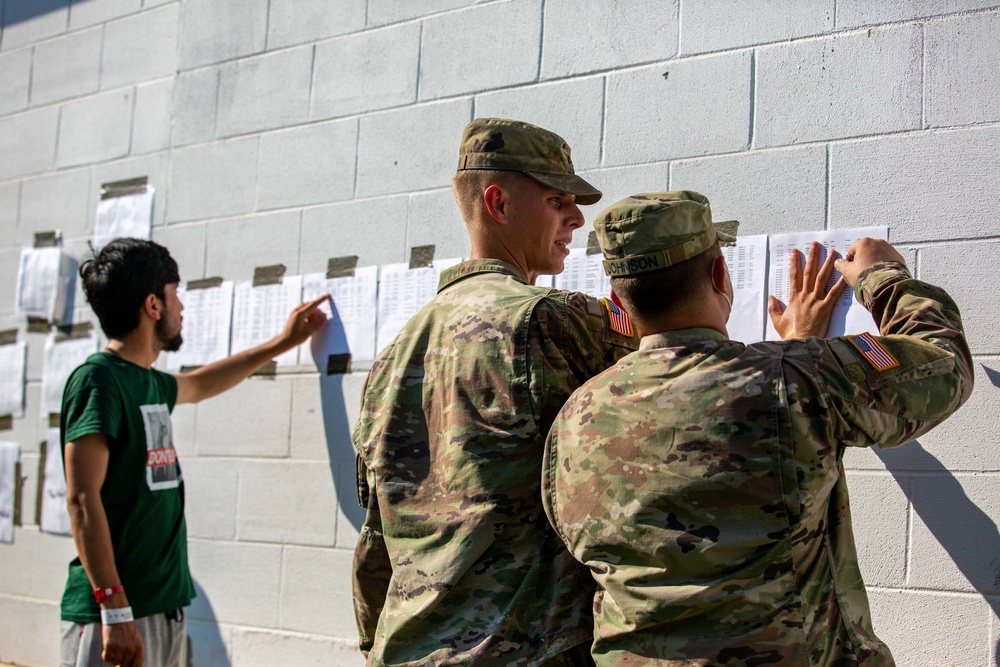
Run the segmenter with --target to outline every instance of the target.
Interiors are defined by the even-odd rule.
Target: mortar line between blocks
[[[98,82],[97,89],[93,94],[98,94],[103,91],[102,83],[103,85],[104,66],[104,59],[103,59],[105,47],[106,31],[106,24],[101,24],[101,44],[98,63]]]
[[[289,389],[289,414],[288,425],[286,435],[286,461],[293,461],[291,446],[292,440],[292,433],[295,421],[296,391],[296,377],[291,377],[288,381],[291,385]],[[300,253],[301,251],[301,224],[302,216],[300,211],[299,223],[300,225]],[[300,355],[305,351],[303,344],[299,344],[299,351]]]
[[[237,465],[236,494],[235,503],[235,515],[233,519],[234,522],[231,541],[236,542],[242,541],[240,528],[241,524],[241,504],[244,468],[244,460],[238,460]]]
[[[831,190],[832,186],[831,171],[831,146],[828,142],[825,147],[825,183],[824,194],[825,198],[824,209],[824,229],[829,230],[831,227]]]
[[[310,83],[309,88],[309,93],[307,101],[308,116],[310,121],[313,121],[312,115],[314,96],[316,84],[316,71],[317,45],[313,43],[312,50],[310,68],[310,75],[309,79]]]
[[[607,113],[607,96],[608,76],[602,76],[601,118],[599,142],[599,146],[598,167],[604,167],[606,133]]]
[[[538,55],[535,80],[536,82],[541,81],[541,76],[544,48],[545,20],[546,0],[540,0],[540,22],[538,46]]]
[[[29,75],[27,94],[25,109],[31,109],[31,100],[33,88],[34,78],[35,46],[32,46],[30,50],[29,68],[28,77]]]
[[[920,50],[921,56],[921,128],[926,129],[928,125],[927,120],[927,39],[927,23],[925,20],[921,25],[921,46]]]
[[[425,25],[424,21],[421,21],[418,42],[418,48],[416,68],[416,80],[414,100],[414,104],[418,104],[420,101],[421,72],[422,62],[422,54],[424,46],[424,29]]]
[[[261,212],[260,207],[259,178],[259,173],[261,169],[263,146],[262,138],[266,135],[260,134],[255,137],[256,143],[256,153],[254,169],[253,203],[253,207],[249,214],[253,215]]]
[[[913,524],[913,515],[915,511],[912,500],[913,492],[913,477],[908,475],[907,482],[907,491],[906,495],[907,501],[906,529],[905,536],[906,536],[904,566],[903,577],[904,585],[908,587],[910,583],[909,578],[912,570],[912,566],[911,562],[913,542],[912,536]]]
[[[60,141],[62,130],[62,118],[64,107],[60,105],[57,110],[56,123],[56,135],[54,143],[54,148],[52,156],[52,164],[54,169],[58,171],[57,157],[58,159]]]
[[[677,50],[675,57],[680,56],[683,52],[683,32],[682,28],[683,22],[683,16],[684,0],[678,0],[677,5]]]
[[[285,562],[286,546],[283,542],[280,546],[277,589],[277,608],[276,612],[278,629],[284,626],[283,617],[284,577],[286,561]]]
[[[356,137],[355,148],[354,171],[354,177],[352,199],[357,199],[359,179],[359,164],[361,135],[361,129],[360,125],[361,121],[361,115],[356,120]]]
[[[137,115],[138,107],[137,102],[139,85],[137,83],[132,89],[132,94],[130,120],[130,127],[128,143],[128,157],[133,157],[133,153],[135,146],[135,136],[137,129]],[[153,224],[155,227],[155,222]]]
[[[266,53],[268,51],[269,43],[269,28],[270,20],[271,0],[267,0],[266,5],[264,17],[264,47],[263,51]]]
[[[303,276],[302,267],[302,245],[304,218],[304,209],[298,209],[298,242],[297,265],[297,273]],[[292,419],[289,420],[289,456],[291,453],[291,424],[294,417],[294,401],[295,389],[293,383],[292,392]],[[300,355],[304,352],[300,344]]]
[[[756,103],[757,56],[757,50],[753,49],[750,54],[750,63],[749,118],[749,126],[748,149],[753,151],[755,144]]]

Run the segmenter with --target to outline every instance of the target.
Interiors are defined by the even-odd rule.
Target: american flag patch
[[[633,330],[630,318],[626,312],[611,300],[603,297],[602,301],[609,313],[610,325],[613,331],[628,337],[633,337]]]
[[[890,352],[883,347],[875,337],[868,333],[848,337],[848,341],[879,371],[884,371],[899,366],[898,360],[894,358]]]

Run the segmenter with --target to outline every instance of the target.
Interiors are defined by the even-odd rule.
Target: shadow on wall
[[[66,10],[71,0],[6,0],[0,3],[0,7],[2,7],[3,25],[7,26],[31,19],[47,13]],[[76,4],[80,4],[81,0],[75,0]]]
[[[888,449],[873,448],[906,495],[914,511],[934,537],[945,550],[962,574],[983,597],[996,616],[1000,616],[1000,532],[992,519],[969,498],[957,480],[944,465],[922,447],[919,441],[914,441],[900,447]],[[933,483],[933,492],[914,493],[914,483]],[[996,659],[1000,665],[1000,642],[994,648]],[[914,477],[913,472],[920,472],[920,477]]]
[[[203,587],[195,579],[196,598],[188,609],[187,627],[189,643],[189,667],[230,667],[226,643],[223,638],[210,601]]]
[[[311,346],[313,359],[320,372],[319,378],[321,407],[331,476],[340,510],[338,518],[336,542],[338,546],[346,547],[340,522],[347,519],[356,534],[360,530],[365,514],[358,504],[355,465],[355,455],[351,437],[353,425],[347,413],[344,386],[347,376],[343,374],[344,368],[335,362],[336,355],[330,352],[347,349],[347,342],[343,327],[327,326],[323,336],[314,335]],[[324,369],[337,372],[327,373]],[[333,319],[337,318],[335,309]]]

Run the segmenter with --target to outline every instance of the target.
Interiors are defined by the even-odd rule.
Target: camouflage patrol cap
[[[604,265],[606,274],[612,277],[627,276],[668,267],[694,257],[711,248],[717,241],[722,245],[732,245],[736,242],[737,220],[713,223],[708,199],[695,191],[672,191],[663,193],[638,194],[619,201],[602,212],[594,222],[597,237],[605,258]]]
[[[552,132],[522,121],[494,118],[478,118],[465,127],[460,147],[458,171],[481,169],[513,171],[521,172],[538,182],[564,193],[575,195],[577,203],[587,205],[596,203],[602,196],[601,192],[575,173],[570,155],[571,149],[564,139]]]

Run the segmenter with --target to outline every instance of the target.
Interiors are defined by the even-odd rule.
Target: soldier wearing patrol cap
[[[853,245],[845,258],[819,263],[819,246],[814,244],[803,271],[797,252],[791,262],[792,295],[786,309],[772,297],[769,313],[784,341],[746,345],[726,339],[732,289],[718,244],[733,241],[734,225],[713,226],[708,199],[688,191],[638,195],[613,204],[594,222],[614,288],[642,337],[639,349],[574,392],[549,434],[543,476],[543,500],[548,517],[577,560],[588,566],[597,584],[593,656],[599,665],[725,665],[892,666],[890,650],[874,635],[854,543],[842,457],[847,446],[895,446],[919,436],[943,421],[969,397],[973,385],[972,362],[956,303],[942,290],[912,278],[900,254],[884,241],[864,238]],[[835,295],[825,289],[834,264],[878,323],[879,333],[826,339],[802,335],[825,335]]]
[[[357,451],[359,499],[367,511],[355,554],[354,600],[362,650],[372,665],[591,665],[593,583],[587,571],[574,560],[548,524],[541,505],[540,491],[543,441],[561,405],[575,388],[638,346],[627,320],[609,318],[611,304],[583,295],[533,285],[539,275],[561,273],[573,232],[585,223],[577,204],[594,204],[602,194],[574,172],[568,144],[557,135],[527,123],[501,119],[477,119],[465,128],[453,188],[470,236],[471,259],[442,273],[438,295],[405,326],[375,362],[366,383],[361,414],[352,437]]]

